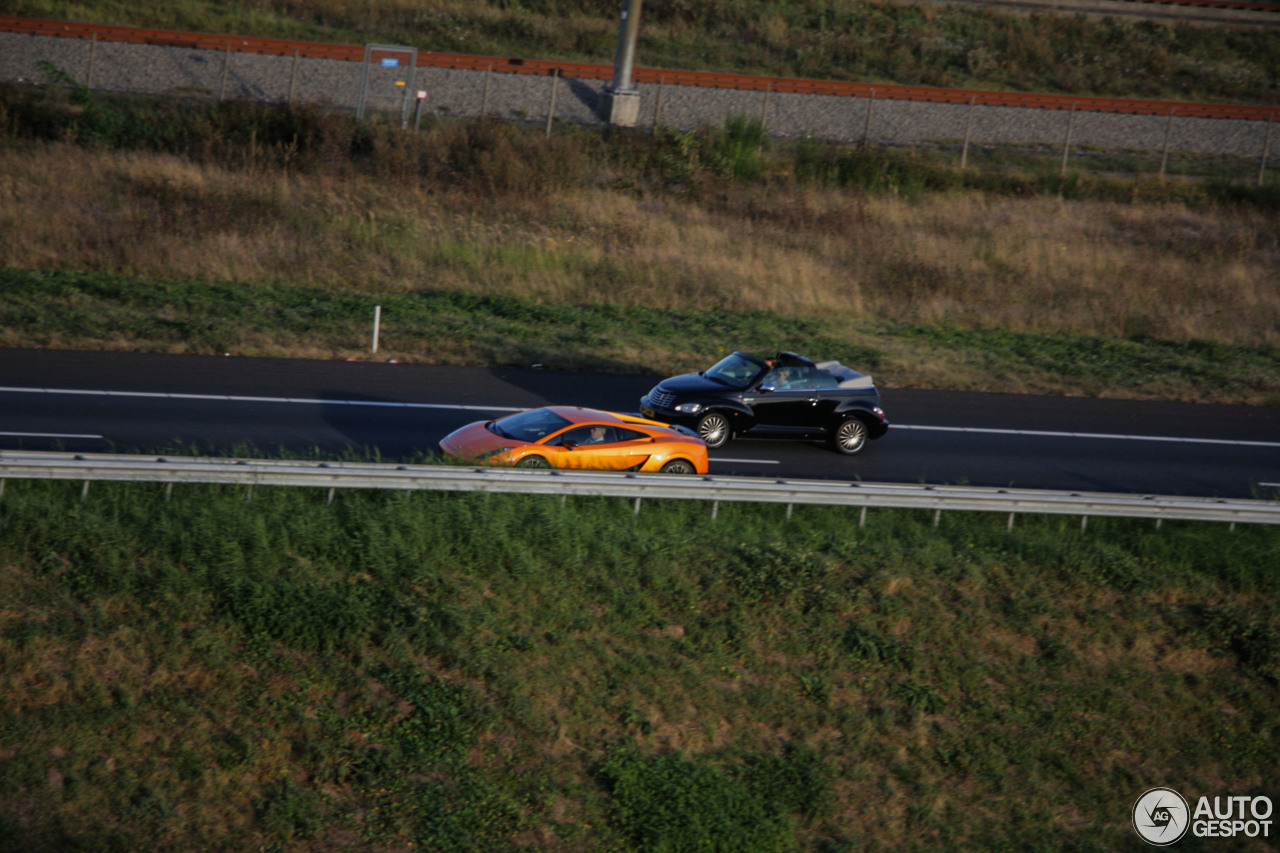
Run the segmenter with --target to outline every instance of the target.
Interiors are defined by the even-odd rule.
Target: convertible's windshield
[[[734,388],[745,388],[764,369],[764,365],[756,360],[739,353],[733,353],[703,373],[705,377]]]
[[[546,409],[534,409],[509,416],[493,422],[489,424],[489,429],[500,436],[526,442],[534,442],[569,425],[568,420]]]

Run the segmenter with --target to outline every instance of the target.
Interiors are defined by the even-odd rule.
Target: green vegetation
[[[539,364],[564,368],[682,372],[734,348],[802,349],[871,369],[888,385],[1272,404],[1280,397],[1280,303],[1269,258],[1280,249],[1278,188],[1221,180],[1220,164],[1181,161],[1179,169],[1207,169],[1208,180],[1163,181],[1060,172],[1055,158],[984,160],[961,172],[942,150],[906,152],[765,139],[758,123],[738,117],[720,129],[640,134],[572,130],[551,137],[492,122],[456,121],[411,134],[303,107],[106,97],[71,87],[0,87],[0,156],[12,181],[0,204],[7,226],[0,317],[4,345],[364,358],[373,306],[385,309],[383,357],[444,363]]]
[[[1153,783],[1211,795],[1260,791],[1275,781],[1280,671],[1280,537],[1267,528],[1109,520],[1001,518],[872,510],[863,528],[845,510],[799,507],[787,523],[776,508],[647,502],[478,495],[317,492],[184,486],[73,484],[0,482],[0,848],[29,851],[433,849],[821,851],[975,849],[1112,850],[1134,842],[1127,809]],[[1152,152],[1089,152],[1060,175],[1060,152],[971,150],[963,172],[955,146],[902,151],[771,140],[745,117],[689,133],[531,132],[490,122],[445,121],[413,135],[303,107],[106,97],[48,65],[48,87],[0,86],[0,345],[363,358],[373,304],[384,306],[382,358],[672,372],[700,366],[729,347],[806,349],[875,371],[881,384],[1268,403],[1280,402],[1277,183],[1256,187],[1257,164],[1172,157],[1169,181],[1112,176],[1156,171]],[[886,4],[647,0],[639,63],[825,77],[1265,103],[1276,101],[1280,43],[1263,32]],[[617,23],[594,3],[479,0],[247,3],[12,0],[8,14],[327,41],[409,43],[430,49],[609,61]]]
[[[1275,104],[1280,83],[1280,45],[1270,30],[1145,21],[1049,12],[1028,15],[942,4],[849,3],[830,0],[645,0],[636,63],[648,67],[734,71],[769,75],[958,87]],[[404,44],[424,50],[610,63],[614,58],[620,2],[603,4],[586,0],[432,0],[370,0],[355,5],[316,0],[214,2],[195,0],[120,2],[113,0],[9,0],[7,12],[14,15],[325,42]]]
[[[704,503],[647,501],[637,517],[626,500],[428,493],[342,492],[330,506],[322,490],[254,489],[212,487],[96,484],[82,500],[79,484],[9,481],[0,510],[0,847],[29,850],[420,848],[447,851],[519,849],[718,850],[1115,849],[1131,840],[1127,808],[1147,785],[1166,782],[1187,793],[1255,790],[1274,779],[1280,658],[1280,538],[1269,528],[1121,520],[1020,517],[1010,532],[1003,517],[971,515],[872,510],[863,528],[847,510],[799,507],[784,526],[775,507],[724,505],[713,523]]]

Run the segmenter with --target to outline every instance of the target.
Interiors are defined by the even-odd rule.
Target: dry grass
[[[0,264],[12,267],[82,269],[131,275],[349,288],[372,293],[403,293],[425,288],[509,294],[538,301],[767,312],[1121,337],[1139,334],[1176,340],[1199,338],[1249,345],[1280,346],[1280,225],[1275,214],[1248,208],[1201,210],[1177,206],[1005,198],[979,194],[934,196],[923,202],[812,189],[745,189],[719,207],[671,198],[657,200],[595,188],[575,188],[530,198],[483,202],[471,195],[408,190],[370,178],[227,170],[162,155],[86,151],[54,144],[24,152],[0,151],[0,219],[6,224]],[[5,342],[22,345],[21,331],[10,329]]]

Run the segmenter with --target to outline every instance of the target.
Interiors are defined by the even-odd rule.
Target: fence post
[[[92,89],[94,72],[95,68],[96,53],[97,33],[95,32],[92,37],[90,47],[90,54],[88,68],[86,87],[88,89]]]
[[[559,68],[553,70],[552,84],[546,124],[545,135],[548,139],[551,135],[552,125],[555,109],[556,94],[558,87]]]
[[[291,75],[288,98],[288,103],[292,105],[295,95],[296,81],[300,58],[300,53],[299,49],[295,49],[294,58]]]
[[[482,118],[487,115],[492,69],[492,62],[486,66],[486,72],[485,76],[481,112],[480,114]]]
[[[1065,176],[1067,169],[1068,159],[1073,127],[1075,109],[1077,103],[1073,101],[1071,106],[1066,134],[1061,170],[1061,174]]]
[[[224,51],[224,65],[222,73],[219,94],[219,102],[223,101],[225,96],[226,81],[228,76],[230,57],[230,43],[227,42]]]
[[[1171,107],[1167,121],[1164,139],[1163,151],[1159,174],[1161,180],[1165,179],[1166,166],[1169,150],[1171,130],[1174,114],[1174,108]]]
[[[869,142],[869,135],[875,98],[875,92],[874,88],[870,90],[870,94],[864,128],[864,134],[862,142],[862,151],[866,152]]]
[[[661,110],[664,82],[666,77],[660,76],[658,84],[655,106],[653,124],[653,129],[655,132],[660,125],[661,119]]]
[[[377,354],[379,343],[380,327],[381,305],[375,305],[372,340],[372,352]]]
[[[1259,188],[1263,185],[1271,135],[1272,125],[1275,116],[1274,112],[1268,114],[1267,128],[1259,171],[1258,182]]]
[[[767,82],[763,102],[761,114],[762,136],[767,126],[767,118],[769,102],[771,91],[771,82]]]
[[[971,96],[969,107],[967,114],[960,166],[960,170],[964,171],[966,167],[967,155],[970,139],[971,121],[976,99],[976,96]]]

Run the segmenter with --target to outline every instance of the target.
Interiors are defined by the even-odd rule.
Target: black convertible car
[[[710,449],[724,446],[733,436],[748,434],[802,438],[815,435],[827,436],[837,451],[851,455],[861,452],[869,439],[880,438],[890,426],[881,406],[879,394],[870,377],[833,361],[817,363],[788,351],[764,360],[737,351],[706,371],[664,379],[639,401],[644,417],[693,427]]]

